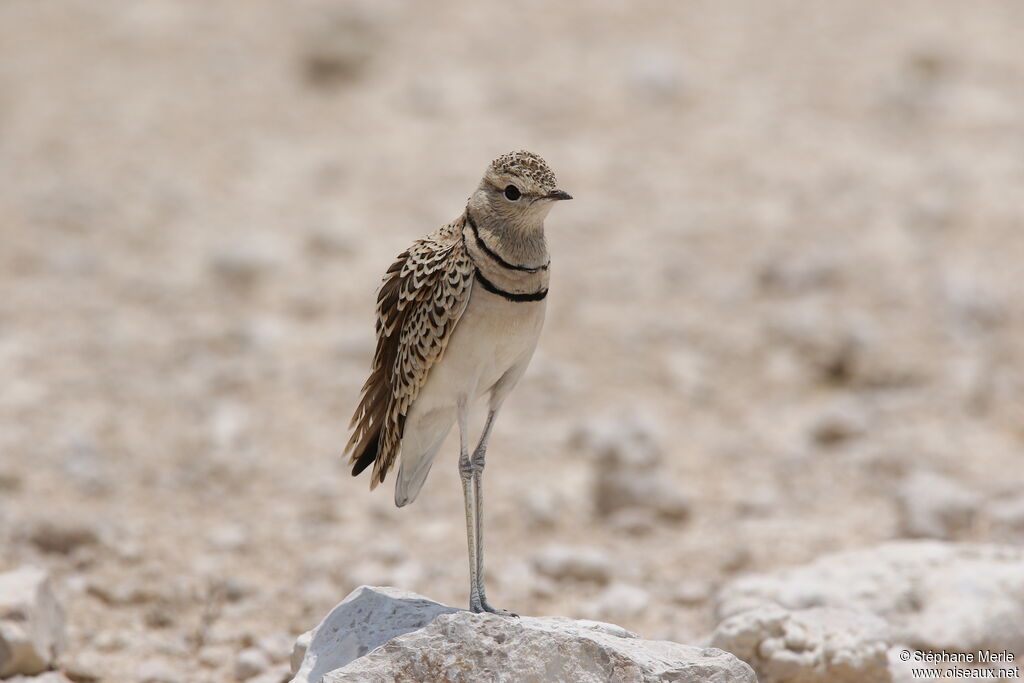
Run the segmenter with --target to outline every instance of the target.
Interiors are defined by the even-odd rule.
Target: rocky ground
[[[515,4],[237,0],[212,4],[6,0],[0,7],[0,571],[43,567],[67,616],[67,642],[59,663],[75,680],[193,682],[285,677],[292,641],[360,583],[399,586],[447,604],[465,604],[467,583],[461,496],[451,447],[411,509],[392,508],[390,485],[372,493],[338,459],[372,349],[373,292],[385,267],[411,240],[456,216],[490,158],[521,146],[545,155],[576,200],[555,208],[547,224],[554,269],[547,323],[536,360],[495,427],[486,477],[489,593],[493,603],[520,613],[609,620],[649,638],[697,644],[720,624],[718,589],[744,574],[770,572],[895,539],[921,537],[957,542],[1024,543],[1024,249],[1023,6],[1015,2],[731,2],[591,4],[585,10],[531,0]]]

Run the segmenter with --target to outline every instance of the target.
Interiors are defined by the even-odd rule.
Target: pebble
[[[943,475],[927,471],[917,471],[908,475],[898,487],[897,498],[900,515],[900,533],[905,537],[942,539],[948,540],[966,537],[974,525],[980,503],[979,496],[959,482]]]
[[[713,587],[709,582],[699,579],[685,579],[677,584],[671,592],[671,599],[675,602],[679,604],[692,606],[702,604],[708,601],[713,592]]]
[[[237,552],[246,548],[249,544],[249,536],[247,531],[243,526],[235,524],[224,524],[213,528],[207,533],[207,542],[210,547],[215,550],[225,552]]]
[[[48,519],[46,520],[37,520],[29,525],[26,535],[30,543],[43,552],[48,553],[68,555],[80,547],[95,545],[99,541],[96,532],[88,525],[80,521],[68,519]]]
[[[533,563],[536,570],[546,576],[559,581],[583,581],[604,584],[609,582],[613,573],[613,564],[609,556],[603,551],[597,548],[578,548],[559,546],[549,546],[533,557]]]
[[[0,574],[0,678],[17,674],[36,674],[47,670],[59,656],[65,645],[65,614],[55,595],[47,572],[30,566],[19,569]]]
[[[185,679],[166,661],[158,659],[150,659],[141,663],[137,670],[137,679],[138,683],[184,683]]]
[[[824,447],[831,447],[840,445],[862,436],[867,432],[868,420],[863,410],[856,405],[846,402],[832,404],[816,417],[810,427],[810,438],[816,445]]]
[[[1024,541],[1024,495],[1019,497],[996,501],[991,506],[989,514],[994,533],[1007,541],[1018,542]]]
[[[276,262],[267,248],[261,248],[251,245],[237,245],[220,250],[212,255],[209,261],[209,269],[215,276],[227,285],[241,289],[251,288],[264,279],[275,266]]]
[[[634,617],[643,613],[648,607],[650,603],[650,596],[647,591],[637,586],[623,583],[613,583],[603,590],[595,600],[583,608],[582,613],[585,618],[594,619],[605,619]]]
[[[250,647],[240,652],[236,658],[234,668],[234,674],[236,679],[241,680],[247,680],[262,673],[268,669],[270,665],[270,660],[266,653],[262,650],[256,647]]]

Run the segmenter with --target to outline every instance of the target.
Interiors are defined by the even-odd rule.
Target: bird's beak
[[[544,199],[553,200],[569,200],[573,198],[572,196],[563,190],[559,189],[551,191],[547,194],[543,196]]]

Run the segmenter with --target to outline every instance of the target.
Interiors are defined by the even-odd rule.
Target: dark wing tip
[[[379,451],[379,444],[380,430],[378,430],[369,440],[364,450],[355,461],[352,471],[352,476],[357,476],[373,463],[377,458]]]

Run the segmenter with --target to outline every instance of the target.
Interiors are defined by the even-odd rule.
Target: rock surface
[[[0,574],[0,678],[21,674],[38,674],[48,669],[63,649],[65,640],[65,615],[53,592],[48,576],[43,570],[28,567]]]
[[[889,647],[886,624],[877,617],[849,611],[826,608],[792,611],[773,605],[767,605],[732,616],[720,624],[712,637],[711,644],[734,653],[753,667],[761,683],[887,683],[892,680],[888,668],[887,651]]]
[[[648,641],[615,625],[554,617],[510,619],[489,614],[475,614],[441,605],[415,594],[388,588],[361,587],[352,593],[330,613],[312,633],[302,663],[291,683],[328,683],[405,680],[578,682],[617,681],[659,681],[735,683],[757,683],[750,667],[729,653],[713,648],[704,649],[663,641]]]
[[[885,544],[875,548],[827,555],[807,565],[777,572],[745,577],[730,583],[718,593],[716,610],[721,620],[773,603],[791,610],[825,607],[860,612],[880,617],[889,624],[893,644],[902,644],[922,650],[974,651],[980,649],[1024,651],[1024,549],[1018,547],[922,541],[904,541]]]

